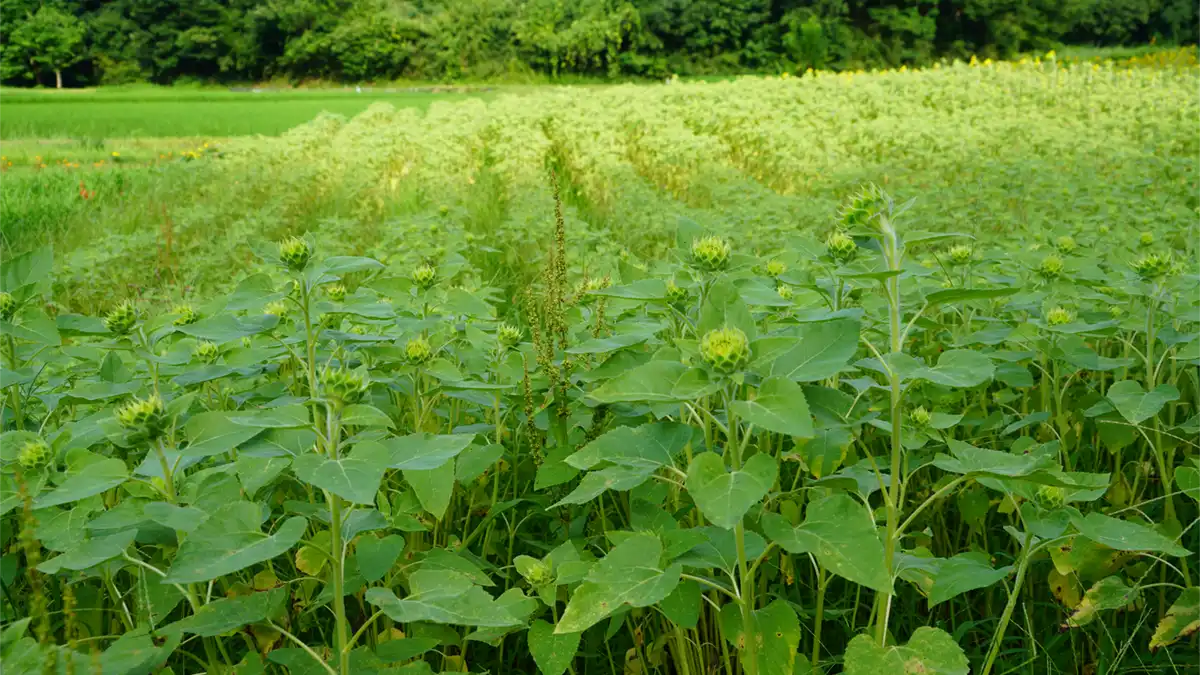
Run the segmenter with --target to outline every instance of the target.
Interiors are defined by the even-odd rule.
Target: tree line
[[[1064,43],[1107,45],[1196,42],[1198,3],[1187,0],[0,0],[0,82],[11,85],[77,86],[137,82],[247,82],[273,79],[359,81],[400,79],[494,79],[532,76],[661,77],[665,75],[920,65],[938,57],[1007,57],[1023,51],[1048,49]]]

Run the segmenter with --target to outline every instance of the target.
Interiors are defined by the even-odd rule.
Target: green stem
[[[825,595],[829,579],[825,573],[825,571],[818,563],[817,568],[818,579],[817,590],[817,595],[813,628],[814,638],[811,660],[811,664],[815,672],[818,666],[820,657],[821,641]]]
[[[342,535],[342,506],[340,497],[330,493],[326,493],[331,513],[331,556],[334,591],[333,604],[334,604],[336,645],[338,657],[338,674],[349,675],[349,659],[346,612],[344,594],[344,547]]]
[[[1017,574],[1006,605],[1003,611],[991,641],[991,645],[983,668],[979,675],[989,675],[1000,650],[1007,627],[1015,608],[1020,593],[1031,556],[1029,549],[1032,544],[1033,534],[1026,533],[1017,570]]]
[[[15,383],[9,387],[12,401],[12,407],[16,429],[20,430],[24,430],[24,423],[20,390],[20,386]],[[15,372],[18,368],[16,353],[15,342],[11,334],[6,337],[10,368]]]
[[[171,504],[175,504],[178,498],[174,484],[173,473],[165,454],[161,439],[154,441],[154,449],[157,455],[163,475],[164,482],[166,486],[168,499]]]
[[[745,542],[745,531],[744,524],[738,523],[735,527],[735,532],[740,581],[739,588],[744,640],[745,644],[744,653],[746,658],[742,668],[747,675],[758,675],[759,670],[758,663],[757,635],[754,617],[754,587],[753,574],[747,570],[747,560]]]

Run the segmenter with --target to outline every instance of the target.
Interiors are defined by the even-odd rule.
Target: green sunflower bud
[[[1141,232],[1139,239],[1139,245],[1143,247],[1147,247],[1154,244],[1155,240],[1153,233],[1149,232]]]
[[[551,566],[541,561],[532,562],[527,572],[527,579],[532,586],[537,587],[548,585],[555,581],[555,576]]]
[[[1037,271],[1039,275],[1048,280],[1056,279],[1062,275],[1065,265],[1063,259],[1056,255],[1049,255],[1042,260]]]
[[[279,300],[278,301],[274,301],[264,306],[263,311],[264,315],[273,315],[282,318],[286,316],[288,312],[288,306],[285,301]]]
[[[322,373],[321,380],[323,395],[337,407],[354,404],[361,400],[367,389],[368,381],[362,373],[344,368],[328,369]]]
[[[1105,235],[1109,234],[1110,230],[1109,226],[1105,225],[1100,225],[1097,229],[1097,233],[1101,235]]]
[[[705,271],[713,272],[725,269],[728,265],[732,248],[730,244],[722,238],[717,236],[708,236],[694,240],[691,248],[692,264],[696,267]]]
[[[1044,508],[1051,509],[1060,507],[1065,504],[1066,492],[1064,488],[1056,486],[1043,485],[1037,489],[1035,498],[1037,503]]]
[[[201,318],[191,305],[184,304],[175,306],[172,310],[172,314],[177,315],[173,322],[174,325],[179,326],[189,325],[197,322]]]
[[[794,292],[790,286],[780,283],[776,289],[778,294],[782,299],[786,300],[790,300],[794,297]]]
[[[0,292],[0,318],[6,321],[12,319],[16,312],[17,308],[17,303],[15,298],[11,293],[5,292]]]
[[[916,426],[922,428],[928,426],[931,420],[931,413],[921,405],[909,411],[908,418]]]
[[[134,399],[116,410],[115,416],[118,423],[123,428],[140,433],[150,440],[158,438],[165,431],[167,420],[164,404],[156,394],[146,399]]]
[[[408,341],[405,346],[405,357],[409,364],[416,365],[422,365],[433,357],[433,350],[428,341],[423,338],[418,337]]]
[[[219,349],[217,345],[209,341],[202,341],[198,343],[193,351],[193,356],[198,360],[206,364],[214,363],[219,355]]]
[[[878,217],[885,207],[887,199],[882,190],[873,184],[862,187],[844,203],[840,216],[842,225],[848,229],[865,226]]]
[[[1115,319],[1119,319],[1125,315],[1125,310],[1123,306],[1117,305],[1109,305],[1107,310],[1111,318]]]
[[[132,301],[126,300],[118,305],[106,315],[104,320],[106,328],[112,333],[116,335],[127,335],[133,330],[138,318],[138,314],[135,306]]]
[[[716,371],[727,374],[733,373],[743,368],[749,361],[751,355],[748,338],[744,332],[734,327],[726,326],[722,328],[711,330],[703,336],[700,346],[700,353],[704,361]]]
[[[1062,307],[1055,307],[1047,313],[1046,318],[1047,324],[1051,326],[1057,326],[1071,323],[1075,318],[1075,314],[1071,311]]]
[[[674,280],[670,280],[667,284],[666,295],[667,302],[673,305],[679,305],[685,303],[688,298],[688,290],[675,284]]]
[[[292,236],[278,244],[280,262],[289,269],[296,272],[303,271],[311,259],[312,251],[308,243],[303,239]]]
[[[967,245],[955,245],[950,248],[947,253],[950,263],[955,266],[960,266],[968,264],[972,260],[973,254],[973,250],[971,246]]]
[[[765,271],[768,277],[777,278],[786,272],[787,266],[782,261],[772,260],[767,263]]]
[[[425,263],[415,268],[412,273],[411,277],[413,282],[422,290],[427,290],[433,287],[437,280],[438,275],[436,268],[429,264]]]
[[[828,255],[834,260],[843,264],[851,262],[857,255],[857,245],[853,238],[839,230],[830,234],[825,243]]]
[[[523,335],[521,330],[517,327],[507,323],[502,323],[497,326],[496,336],[498,344],[505,349],[511,349],[520,343]]]
[[[1144,280],[1151,281],[1165,276],[1171,271],[1172,263],[1170,256],[1157,253],[1150,253],[1139,258],[1130,265],[1136,273]]]
[[[29,471],[35,470],[47,464],[51,458],[53,452],[46,442],[39,438],[25,442],[21,447],[18,453],[17,459],[18,463],[24,470]]]
[[[1075,251],[1077,247],[1076,242],[1073,237],[1064,235],[1059,237],[1055,240],[1055,248],[1060,252],[1064,254],[1069,254]]]
[[[325,287],[325,291],[330,299],[336,302],[340,302],[344,301],[346,294],[346,289],[344,285],[340,284],[332,284]]]

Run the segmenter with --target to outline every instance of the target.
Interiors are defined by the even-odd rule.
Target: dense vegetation
[[[1048,60],[888,72],[547,91],[400,110],[380,104],[350,120],[326,115],[279,137],[230,141],[173,161],[13,169],[4,174],[0,328],[3,434],[0,438],[0,655],[6,673],[345,673],[928,674],[1196,672],[1200,605],[1195,554],[1200,545],[1200,268],[1197,264],[1197,69],[1064,65]]]
[[[920,65],[939,57],[1005,57],[1027,50],[1043,51],[1062,43],[1138,46],[1149,42],[1194,43],[1197,38],[1197,5],[1190,0],[588,0],[573,2],[554,0],[412,0],[109,0],[3,0],[0,4],[0,80],[9,84],[110,84],[143,81],[170,83],[183,80],[258,81],[267,79],[364,81],[397,79],[516,78],[563,75],[661,77],[672,73],[793,71]]]

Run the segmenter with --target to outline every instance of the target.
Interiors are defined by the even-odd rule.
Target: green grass
[[[219,137],[263,134],[274,135],[308,121],[324,111],[352,117],[376,102],[384,102],[399,108],[425,109],[435,101],[456,101],[471,98],[490,98],[494,93],[488,89],[465,90],[374,91],[334,90],[235,91],[220,89],[148,87],[141,86],[91,90],[21,90],[7,89],[0,93],[3,105],[0,133],[2,139],[59,138],[179,137],[184,136]]]

